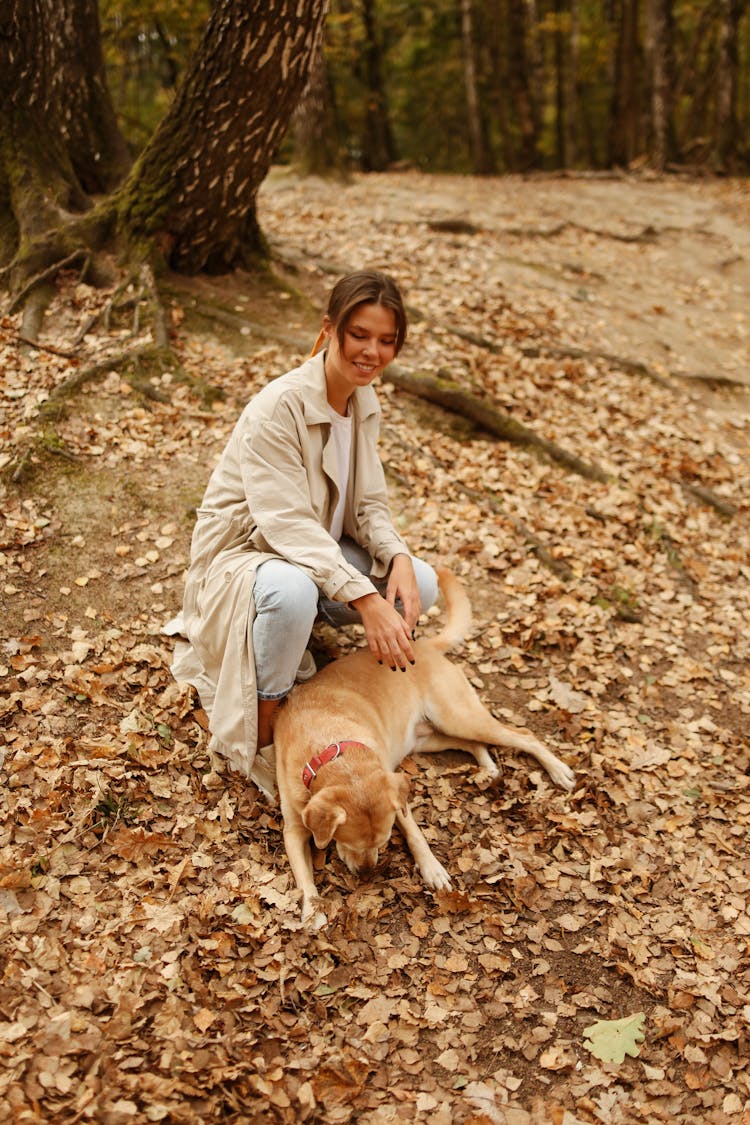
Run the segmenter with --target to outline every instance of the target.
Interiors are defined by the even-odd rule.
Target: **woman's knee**
[[[426,612],[436,601],[438,596],[438,582],[435,570],[427,563],[420,559],[412,557],[412,561],[421,601],[422,611]]]
[[[254,597],[256,613],[259,616],[266,614],[287,617],[297,622],[309,619],[311,626],[316,616],[319,592],[313,580],[298,567],[282,560],[269,560],[258,568],[255,584]]]

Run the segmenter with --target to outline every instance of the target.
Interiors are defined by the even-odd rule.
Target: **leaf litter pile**
[[[166,299],[179,366],[142,377],[107,360],[149,333],[128,307],[95,319],[113,295],[63,278],[37,351],[18,347],[16,318],[2,321],[3,458],[2,835],[0,842],[0,1099],[10,1120],[119,1123],[244,1121],[537,1123],[674,1121],[725,1124],[750,1120],[748,845],[749,434],[747,396],[671,376],[693,354],[659,363],[644,311],[627,346],[619,305],[596,296],[598,280],[654,286],[715,357],[714,374],[735,378],[747,339],[742,314],[729,315],[727,187],[684,186],[701,222],[636,243],[617,237],[643,226],[623,183],[601,187],[599,235],[565,224],[540,239],[519,229],[549,221],[555,185],[437,180],[411,175],[358,178],[334,195],[325,183],[282,177],[263,188],[261,218],[292,287],[261,294],[249,276],[183,284]],[[593,481],[522,445],[507,443],[390,383],[382,385],[384,457],[397,519],[413,550],[461,575],[475,607],[474,629],[455,657],[499,719],[531,728],[578,772],[573,794],[556,791],[543,771],[521,755],[505,755],[501,781],[480,789],[472,762],[458,752],[407,760],[416,817],[454,882],[451,893],[425,892],[397,830],[371,881],[354,880],[330,851],[317,875],[330,923],[316,934],[302,928],[275,807],[208,755],[205,717],[190,689],[172,682],[163,624],[179,607],[194,510],[215,459],[247,397],[304,355],[317,330],[316,312],[335,274],[366,263],[381,265],[399,277],[415,315],[401,366],[430,377],[447,371],[460,387],[604,472]],[[678,253],[710,236],[717,269],[705,280],[668,272]],[[689,311],[695,285],[715,307],[712,343]],[[331,656],[363,641],[357,628],[318,638]],[[681,186],[651,185],[653,205],[674,206]],[[93,363],[98,373],[63,399],[53,393]],[[465,213],[468,188],[478,227],[433,222]]]

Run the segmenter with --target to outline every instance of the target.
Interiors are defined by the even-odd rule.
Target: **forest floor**
[[[276,169],[262,189],[259,217],[277,258],[273,275],[165,280],[172,341],[181,369],[126,371],[106,360],[148,340],[149,323],[136,317],[138,292],[99,320],[112,294],[63,278],[36,350],[19,347],[17,316],[0,320],[3,461],[0,686],[2,821],[0,828],[0,1098],[13,1122],[428,1122],[432,1125],[750,1122],[749,752],[750,486],[750,187],[739,182],[634,179],[470,179],[406,174],[359,177],[335,186]],[[480,789],[473,764],[457,752],[406,761],[416,818],[455,882],[452,893],[425,892],[397,831],[371,881],[355,881],[331,852],[317,875],[330,923],[317,934],[304,930],[282,843],[279,812],[247,783],[208,759],[204,716],[191,691],[171,681],[164,624],[179,607],[195,506],[238,413],[254,391],[305,355],[317,333],[320,304],[336,275],[369,263],[395,274],[414,313],[401,366],[428,373],[446,369],[459,384],[606,473],[592,481],[384,383],[382,450],[398,522],[414,551],[459,573],[471,594],[476,624],[456,657],[497,716],[535,731],[578,773],[574,793],[562,793],[523,755],[504,755],[502,781]],[[319,639],[334,653],[362,640],[354,629]]]

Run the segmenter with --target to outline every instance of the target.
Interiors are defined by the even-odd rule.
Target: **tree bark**
[[[364,71],[366,84],[364,126],[361,163],[364,171],[383,171],[397,160],[397,151],[391,127],[389,107],[383,78],[382,49],[377,30],[374,0],[362,0],[361,8],[365,39]]]
[[[479,175],[495,174],[496,168],[488,137],[486,124],[479,95],[472,0],[460,0],[461,23],[465,89],[468,124],[473,171]]]
[[[638,62],[639,44],[638,40],[639,0],[619,0],[619,16],[615,48],[616,54],[615,75],[610,126],[610,163],[627,167],[638,154],[639,139],[638,116]]]
[[[737,113],[739,57],[738,37],[742,6],[740,0],[721,0],[721,26],[719,44],[719,56],[716,123],[716,144],[715,161],[720,171],[732,171],[736,169],[737,155],[737,144],[739,133]]]
[[[566,109],[564,133],[565,143],[565,168],[574,168],[579,160],[578,131],[578,109],[579,101],[578,78],[580,47],[580,7],[579,0],[570,0],[570,26],[568,39],[569,47],[565,86],[565,101]]]
[[[566,144],[567,118],[566,89],[567,82],[566,73],[564,22],[565,18],[561,0],[554,0],[553,6],[554,16],[554,56],[555,108],[555,162],[557,167],[562,168],[566,167]]]
[[[336,109],[329,81],[325,53],[321,41],[312,60],[307,83],[294,113],[292,123],[296,162],[304,174],[343,177],[345,172],[339,137]]]
[[[0,265],[7,263],[22,244],[60,221],[66,212],[85,210],[89,204],[71,162],[56,100],[52,72],[54,55],[60,45],[53,40],[47,16],[50,0],[13,0],[0,9],[0,205],[0,249],[4,253]]]
[[[323,32],[328,0],[263,0],[249,5],[246,0],[216,0],[206,31],[171,108],[116,198],[117,231],[132,245],[157,243],[169,265],[180,272],[221,271],[252,263],[265,249],[256,218],[256,196],[306,82],[309,65]]]
[[[673,85],[673,66],[672,47],[673,25],[672,0],[650,0],[649,13],[651,48],[651,113],[653,134],[651,160],[656,170],[663,171],[672,156],[671,130]]]
[[[131,157],[118,126],[106,78],[99,19],[98,0],[45,0],[51,53],[50,86],[51,100],[57,108],[68,153],[79,183],[88,194],[108,193],[123,180],[131,165]]]
[[[544,68],[538,33],[538,16],[536,0],[508,0],[508,32],[510,44],[510,67],[509,82],[511,95],[517,111],[520,136],[519,150],[511,166],[522,172],[538,165],[538,141],[540,126],[540,113],[541,93],[544,89]],[[531,26],[527,49],[527,24]]]

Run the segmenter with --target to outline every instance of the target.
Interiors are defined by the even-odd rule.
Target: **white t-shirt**
[[[344,511],[349,478],[352,437],[352,417],[348,414],[344,417],[330,407],[329,408],[332,424],[331,440],[334,442],[340,487],[340,492],[338,502],[333,514],[329,530],[332,537],[336,540],[340,540],[343,532]]]

